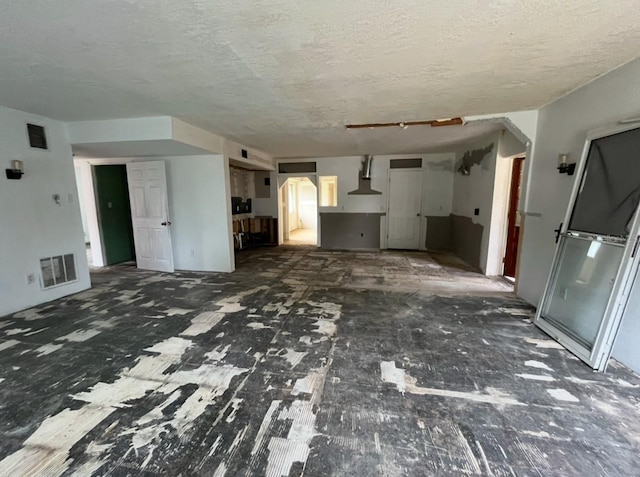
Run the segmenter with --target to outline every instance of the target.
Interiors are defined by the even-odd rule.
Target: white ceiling
[[[493,113],[537,108],[638,55],[640,40],[640,11],[637,0],[462,0],[456,1],[412,0],[388,2],[377,0],[334,0],[312,1],[276,0],[247,1],[235,0],[100,0],[4,0],[0,17],[0,104],[66,121],[169,115],[280,157],[346,154],[413,152],[451,129],[462,132],[465,128],[441,128],[431,132],[410,128],[410,140],[399,131],[358,132],[343,130],[346,123],[407,121]]]

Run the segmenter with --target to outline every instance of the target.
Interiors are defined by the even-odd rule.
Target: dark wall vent
[[[279,169],[279,173],[316,173],[316,162],[291,162],[289,163],[279,163],[278,167]]]
[[[243,158],[248,158],[248,151],[245,149],[241,149],[241,154]]]
[[[45,128],[42,126],[31,124],[27,124],[27,129],[28,133],[29,143],[32,148],[48,149],[46,136],[45,132]]]
[[[416,168],[422,168],[422,158],[411,158],[409,159],[394,159],[390,160],[390,169]]]

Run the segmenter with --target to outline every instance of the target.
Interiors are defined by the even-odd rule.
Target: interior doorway
[[[420,248],[421,213],[423,180],[422,169],[412,168],[389,169],[389,178],[388,211],[387,230],[388,237],[387,241],[388,248],[393,249],[416,250]]]
[[[135,262],[136,258],[132,224],[130,201],[128,187],[126,166],[122,164],[115,165],[103,165],[94,167],[94,180],[96,204],[99,219],[104,259],[104,265],[110,265],[128,262]]]
[[[520,200],[524,167],[524,157],[517,157],[512,159],[513,163],[512,167],[507,217],[507,232],[506,247],[504,259],[504,266],[503,275],[511,281],[515,281],[516,275],[518,253],[520,236],[521,218],[518,212],[518,205]]]
[[[166,174],[164,161],[132,161],[128,159],[80,159],[75,160],[78,193],[85,234],[89,265],[94,268],[117,264],[129,264],[142,269],[170,272],[174,270]]]
[[[280,194],[282,229],[282,243],[286,245],[317,245],[318,225],[318,195],[316,185],[307,177],[288,177],[280,188]]]

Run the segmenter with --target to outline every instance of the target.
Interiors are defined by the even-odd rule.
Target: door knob
[[[171,224],[171,222],[169,221],[164,221],[166,222],[162,222],[161,225],[164,226],[170,226]]]

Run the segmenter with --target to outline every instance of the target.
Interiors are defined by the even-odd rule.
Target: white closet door
[[[422,169],[391,169],[389,175],[389,204],[387,221],[388,227],[388,239],[387,244],[388,248],[415,250],[419,249],[421,216],[422,186]]]
[[[170,227],[171,223],[169,219],[165,165],[163,161],[152,161],[148,162],[127,163],[128,186],[129,190],[137,266],[142,269],[170,272],[174,272]]]

